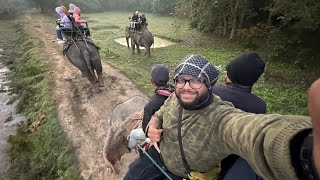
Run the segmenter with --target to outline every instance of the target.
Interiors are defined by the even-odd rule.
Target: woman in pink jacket
[[[82,23],[86,23],[86,21],[82,19],[81,19],[80,15],[81,11],[79,7],[75,7],[74,10],[73,14],[74,22],[74,26],[75,26],[81,29],[82,30],[84,30],[86,36],[89,37],[91,36],[90,32],[88,28],[83,26]]]
[[[75,23],[74,24],[75,26],[80,28],[81,26],[82,28],[82,24],[80,23],[85,23],[86,21],[82,19],[81,20],[80,13],[81,11],[79,7],[76,7],[75,6],[73,15]]]

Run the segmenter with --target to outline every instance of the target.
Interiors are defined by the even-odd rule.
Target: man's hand
[[[155,117],[153,116],[150,121],[149,124],[148,132],[148,136],[150,139],[152,144],[158,152],[159,154],[160,152],[160,150],[157,144],[157,142],[159,142],[161,138],[161,135],[163,131],[163,129],[159,129],[157,128],[158,126],[158,121],[157,117]]]
[[[320,78],[313,83],[309,89],[308,94],[308,106],[309,114],[312,120],[313,132],[313,154],[314,160],[317,170],[318,174],[320,174]]]

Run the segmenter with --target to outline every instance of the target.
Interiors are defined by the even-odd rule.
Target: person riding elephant
[[[68,8],[63,5],[61,6],[60,6],[63,10],[64,14],[66,14],[67,16],[68,12]]]
[[[82,23],[86,23],[86,20],[82,19],[81,19],[80,15],[81,11],[79,7],[75,7],[74,10],[73,16],[74,20],[74,26],[80,29],[80,30],[85,32],[86,37],[90,37],[91,36],[90,32],[88,28],[83,26]]]
[[[147,20],[147,19],[144,13],[139,13],[139,18],[141,25],[142,28],[147,28],[148,25]]]
[[[58,43],[63,43],[63,40],[62,31],[69,31],[71,28],[71,22],[69,18],[68,18],[64,12],[63,8],[60,7],[56,7],[55,10],[60,17],[60,22],[57,21],[58,24],[56,28],[56,32]]]
[[[135,12],[134,12],[132,17],[128,19],[130,19],[130,26],[131,30],[135,30],[138,29],[136,30],[140,29],[139,26],[140,22],[139,24],[139,12],[137,11]]]
[[[77,7],[75,5],[71,3],[70,5],[69,3],[69,7],[68,14],[72,16],[74,12],[74,8]]]
[[[137,52],[140,53],[140,49],[139,46],[144,47],[145,47],[145,55],[149,57],[150,55],[150,51],[151,47],[154,42],[154,38],[152,34],[152,33],[147,30],[144,30],[140,32],[138,31],[131,31],[133,30],[129,27],[126,27],[126,33],[125,31],[126,37],[127,46],[129,49],[129,38],[131,38],[131,43],[132,53],[134,53],[135,49],[136,46],[137,48]]]
[[[267,114],[258,114],[248,113],[236,108],[229,102],[223,100],[209,91],[218,80],[219,70],[204,57],[200,55],[187,55],[176,68],[174,79],[176,90],[166,101],[150,120],[145,130],[153,145],[148,150],[146,156],[141,156],[129,165],[129,169],[123,180],[158,179],[188,179],[195,180],[204,179],[208,180],[213,179],[214,169],[219,162],[230,154],[236,154],[245,159],[258,175],[265,179],[288,179],[292,180],[305,179],[318,179],[320,171],[320,86],[320,79],[313,84],[309,90],[308,106],[310,117],[293,115]],[[151,161],[157,165],[150,165]]]

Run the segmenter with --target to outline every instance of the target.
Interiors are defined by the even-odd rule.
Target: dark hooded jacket
[[[165,86],[161,86],[156,89],[153,97],[149,102],[144,108],[144,112],[142,124],[143,131],[145,131],[146,128],[151,118],[155,113],[155,112],[159,110],[162,105],[163,105],[165,101],[175,90],[173,86],[171,85],[167,85]]]
[[[226,86],[218,85],[213,86],[211,92],[216,95],[220,97],[222,100],[231,102],[235,107],[240,109],[246,112],[249,112],[259,114],[265,114],[266,112],[266,104],[264,100],[263,100],[259,97],[255,95],[251,92],[251,87],[247,86],[242,86],[234,84],[231,84]]]

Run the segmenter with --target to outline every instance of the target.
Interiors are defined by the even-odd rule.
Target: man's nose
[[[192,87],[190,85],[190,81],[187,81],[185,84],[184,89],[192,89]]]

